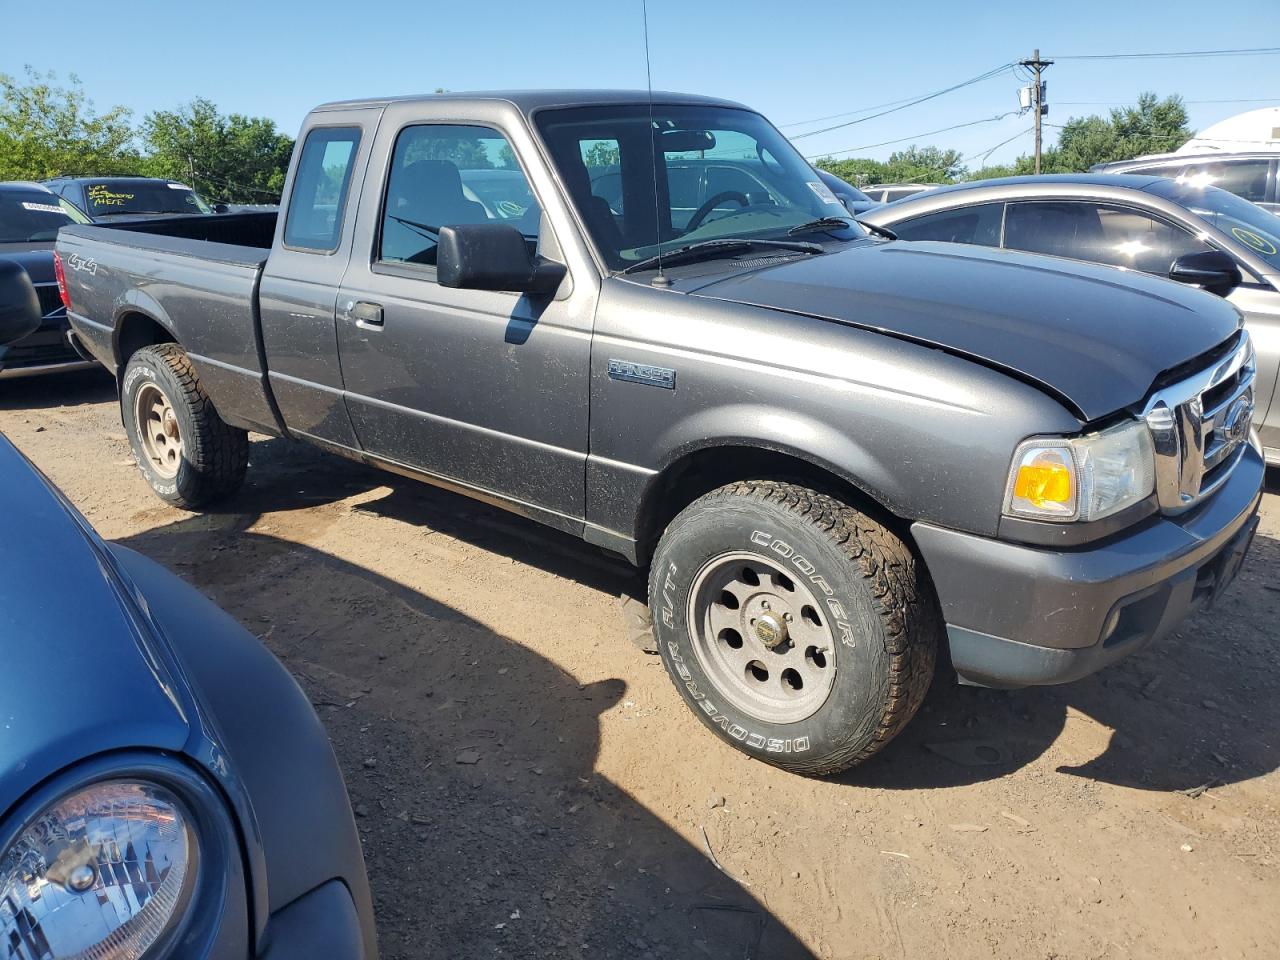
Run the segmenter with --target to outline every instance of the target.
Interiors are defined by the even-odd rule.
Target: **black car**
[[[226,212],[222,204],[210,204],[188,185],[167,179],[135,176],[112,177],[59,177],[43,181],[43,185],[87,213],[95,221],[117,217],[203,215]]]
[[[89,219],[71,203],[57,196],[39,184],[22,182],[0,182],[0,259],[18,263],[26,270],[38,295],[42,321],[33,332],[6,346],[0,344],[0,378],[92,367],[96,365],[92,358],[79,354],[68,338],[68,322],[56,280],[53,247],[59,228],[72,223],[88,223]]]
[[[880,202],[872,199],[860,190],[839,177],[827,171],[815,168],[819,178],[841,202],[852,215],[859,215],[881,206]]]

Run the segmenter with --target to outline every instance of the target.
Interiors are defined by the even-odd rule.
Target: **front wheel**
[[[122,382],[121,403],[124,423],[136,462],[152,490],[165,501],[191,510],[236,492],[244,480],[248,459],[247,431],[230,426],[221,419],[204,390],[185,352],[176,344],[166,343],[141,348],[129,359]]]
[[[661,538],[650,572],[650,600],[660,655],[683,698],[711,731],[747,754],[798,773],[820,775],[838,772],[869,758],[891,740],[917,711],[932,678],[940,627],[926,575],[908,546],[885,526],[832,497],[793,484],[758,480],[730,484],[700,498],[678,515]]]

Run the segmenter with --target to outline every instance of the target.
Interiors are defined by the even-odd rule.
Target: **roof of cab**
[[[576,107],[625,104],[646,104],[650,102],[650,94],[644,90],[594,90],[548,89],[541,90],[456,92],[377,98],[369,98],[330,102],[317,106],[311,113],[366,108],[382,108],[391,104],[417,101],[436,103],[444,101],[460,105],[498,101],[507,102],[526,115],[545,107]],[[733,101],[703,96],[661,91],[654,91],[651,98],[655,104],[674,105],[698,105],[744,109],[744,105]]]

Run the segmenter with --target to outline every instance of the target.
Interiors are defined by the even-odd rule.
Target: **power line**
[[[849,117],[887,107],[892,107],[915,102],[921,99],[921,95],[914,95],[896,100],[880,103],[835,114],[799,121],[795,121],[777,125],[781,128],[787,128]],[[983,78],[988,79],[997,75],[1002,68],[998,68]],[[965,83],[979,82],[977,79]]]
[[[1056,60],[1108,60],[1131,59],[1153,59],[1164,58],[1169,59],[1232,56],[1280,55],[1280,47],[1264,47],[1262,48],[1243,48],[1212,50],[1202,50],[1167,52],[1077,55],[1055,55]]]
[[[984,152],[972,154],[969,157],[961,158],[966,160],[971,159],[981,158],[979,162],[984,165],[992,153],[1004,146],[1025,135],[1034,131],[1034,127],[1028,127],[990,148]]]
[[[1015,110],[996,116],[956,124],[935,130],[920,133],[895,139],[832,151],[828,151],[805,158],[813,160],[818,157],[826,157],[889,145],[895,144],[930,136],[949,131],[1005,119],[1011,116],[1017,115],[1020,111]]]
[[[980,75],[926,95],[914,98],[885,110],[838,124],[794,135],[789,139],[796,140],[821,134],[871,120],[936,98],[962,88],[994,77],[1010,69],[1013,64],[1004,64]]]

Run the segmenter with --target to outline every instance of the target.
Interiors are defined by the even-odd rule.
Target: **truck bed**
[[[271,434],[283,432],[270,397],[258,321],[258,287],[273,238],[277,214],[271,211],[229,215],[162,218],[68,227],[60,232],[57,247],[63,261],[72,306],[85,346],[110,369],[116,369],[117,329],[146,320],[160,325],[185,347],[215,407],[226,422]]]

